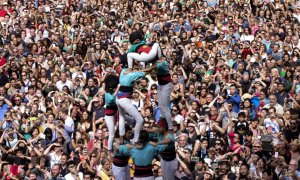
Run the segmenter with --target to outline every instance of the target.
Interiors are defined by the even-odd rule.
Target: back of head
[[[143,130],[141,130],[139,138],[139,142],[143,144],[144,144],[148,143],[149,139],[149,135],[147,131]]]
[[[136,40],[138,40],[142,41],[143,40],[143,36],[141,32],[137,31],[135,31],[131,33],[129,39],[130,43],[133,44],[134,44]]]
[[[112,92],[113,90],[113,89],[117,88],[117,87],[119,83],[119,78],[116,76],[112,75],[108,75],[105,80],[105,90],[108,92]]]

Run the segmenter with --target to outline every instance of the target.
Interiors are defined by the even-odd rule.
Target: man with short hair
[[[237,91],[237,89],[236,85],[231,85],[230,88],[230,92],[227,99],[227,102],[232,102],[233,104],[233,112],[238,113],[240,108],[239,106],[241,101],[241,98]]]
[[[66,180],[73,180],[82,179],[82,172],[81,174],[81,178],[78,172],[77,171],[77,167],[74,161],[69,161],[68,164],[68,169],[69,173],[64,176]]]
[[[29,176],[29,180],[37,180],[37,173],[34,171],[30,171]]]
[[[285,90],[285,87],[284,83],[280,82],[282,83],[278,83],[278,92],[276,93],[275,94],[278,101],[278,105],[279,103],[282,107],[284,105],[284,101],[287,97],[288,98],[289,95],[288,94]]]
[[[283,108],[280,104],[277,103],[277,99],[276,95],[273,94],[269,96],[269,104],[267,104],[262,108],[266,108],[269,109],[270,107],[274,107],[276,109],[276,113],[280,115],[282,115],[284,113]]]
[[[300,179],[300,171],[298,171],[298,163],[295,159],[291,159],[290,163],[289,164],[289,172],[292,177],[292,178],[299,179]]]
[[[66,86],[68,87],[71,92],[73,88],[73,84],[71,80],[70,82],[67,78],[67,77],[66,73],[61,73],[61,80],[60,80],[56,83],[56,87],[60,90],[58,91],[62,91],[63,87]]]
[[[289,125],[287,125],[285,131],[284,129],[284,134],[286,138],[286,140],[290,143],[292,140],[297,139],[298,139],[300,132],[298,128],[298,123],[296,119],[291,119],[289,123]]]
[[[67,132],[70,137],[71,137],[71,135],[74,131],[74,121],[71,117],[67,115],[68,113],[68,109],[66,108],[62,108],[62,109],[59,113],[59,117],[64,120],[65,124],[64,122],[64,128],[66,132]]]
[[[48,171],[45,175],[46,179],[49,180],[66,180],[61,174],[61,168],[59,164],[54,164],[52,167],[51,171],[51,175]]]

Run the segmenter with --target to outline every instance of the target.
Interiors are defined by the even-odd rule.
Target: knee
[[[139,118],[136,123],[143,124],[144,120],[143,118]]]

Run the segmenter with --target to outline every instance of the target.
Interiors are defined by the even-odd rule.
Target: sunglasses
[[[253,146],[253,148],[261,148],[261,146]]]

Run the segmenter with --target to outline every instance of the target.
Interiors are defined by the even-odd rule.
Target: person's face
[[[29,180],[37,180],[37,176],[34,174],[30,174],[29,176]]]
[[[15,100],[16,105],[20,105],[21,103],[21,98],[20,97],[16,97]]]
[[[284,90],[284,85],[283,84],[279,84],[278,87],[279,92],[283,92]]]
[[[251,104],[250,101],[248,101],[248,100],[244,102],[244,107],[246,107],[246,108],[250,107]]]
[[[32,111],[35,112],[38,110],[38,109],[37,105],[33,105],[32,107]]]
[[[261,151],[262,150],[262,146],[260,144],[256,143],[251,147],[253,148],[253,152],[256,153]]]
[[[172,113],[175,115],[177,115],[179,111],[180,110],[175,107],[172,108]]]
[[[84,175],[84,180],[91,180],[91,176],[89,175]]]
[[[81,115],[83,115],[83,119],[87,119],[88,118],[88,114],[89,113],[85,112]]]
[[[172,78],[174,83],[177,83],[178,81],[178,76],[176,75],[175,74]]]
[[[297,121],[295,120],[291,120],[290,123],[290,128],[292,129],[296,129],[297,125]]]
[[[198,106],[196,102],[192,102],[192,106],[191,104],[193,110],[196,110]]]
[[[145,115],[146,117],[151,116],[151,113],[149,109],[146,109],[145,111]]]
[[[132,132],[130,131],[126,131],[125,135],[125,139],[129,140],[131,138]]]
[[[94,82],[93,79],[89,79],[88,81],[88,85],[89,87],[93,87],[94,86]]]
[[[264,161],[261,159],[260,158],[257,162],[257,167],[261,167],[259,168],[264,167]]]
[[[212,115],[216,115],[217,113],[217,109],[214,107],[213,106],[210,110],[210,114]]]
[[[142,87],[146,87],[147,85],[147,81],[145,80],[141,80],[141,83],[140,83]]]
[[[65,165],[67,162],[67,157],[66,156],[62,156],[61,159],[61,165]]]
[[[4,95],[4,91],[5,92],[3,87],[1,87],[0,90],[0,95]]]
[[[56,177],[59,175],[60,171],[59,166],[56,165],[52,167],[52,174],[55,178]]]
[[[236,89],[233,85],[231,88],[230,86],[230,94],[233,95],[236,93]]]
[[[271,180],[271,176],[269,176],[267,172],[264,172],[262,175],[262,179],[267,180]]]
[[[245,118],[242,116],[238,116],[238,120],[241,122],[243,122]]]
[[[240,167],[240,174],[243,175],[247,175],[248,173],[248,168],[244,165]]]
[[[95,137],[99,138],[100,139],[104,138],[103,137],[103,131],[99,129],[98,130],[95,135]]]
[[[291,160],[289,164],[289,169],[293,172],[295,172],[297,170],[298,166],[297,162],[295,160]]]
[[[213,98],[212,95],[208,94],[206,97],[206,101],[208,102],[212,102]]]
[[[221,146],[221,142],[220,141],[216,141],[215,144],[215,149],[221,149],[222,147]]]
[[[205,180],[209,180],[213,178],[212,177],[210,174],[206,173],[204,173],[203,179]]]
[[[224,164],[220,166],[220,174],[222,175],[226,174],[227,169],[227,165],[225,164],[224,166]]]
[[[181,147],[185,147],[187,145],[187,141],[185,137],[181,137],[179,140],[179,144]]]
[[[103,166],[104,169],[109,170],[110,166],[110,162],[108,161],[106,161]]]
[[[189,125],[188,127],[188,131],[191,133],[194,133],[195,131],[195,127],[193,125]]]
[[[274,96],[270,96],[269,98],[269,102],[271,106],[275,106],[277,102],[276,97]]]
[[[253,128],[256,128],[258,126],[258,122],[256,121],[252,121],[251,123]]]
[[[206,149],[208,146],[208,141],[203,141],[201,144],[201,148],[204,149]]]
[[[64,74],[61,74],[61,79],[64,83],[65,82],[67,77],[66,74],[62,73]]]
[[[200,170],[203,168],[203,163],[200,161],[196,163],[196,167],[199,171]]]
[[[266,94],[263,92],[261,92],[260,95],[260,99],[265,99],[266,98]]]
[[[157,99],[158,98],[157,94],[158,95],[156,90],[155,89],[152,93],[154,99]]]

